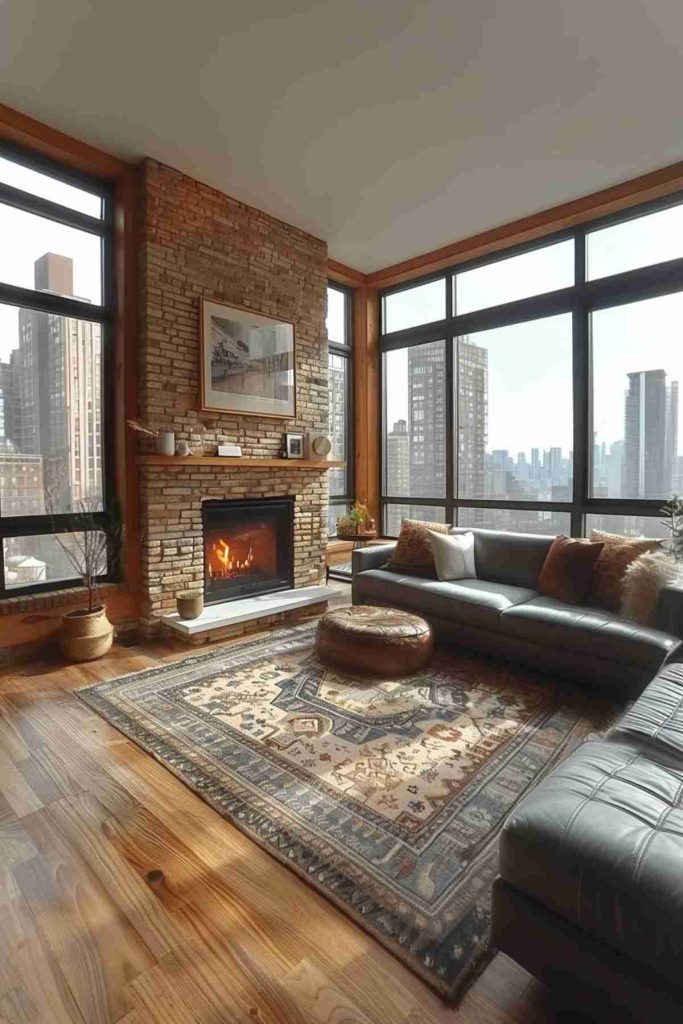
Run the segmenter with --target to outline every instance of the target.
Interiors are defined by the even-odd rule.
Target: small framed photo
[[[287,459],[303,459],[304,455],[304,433],[299,433],[287,432],[285,435],[285,446]]]

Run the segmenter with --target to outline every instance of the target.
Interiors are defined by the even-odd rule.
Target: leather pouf
[[[320,658],[349,672],[382,677],[399,677],[415,673],[429,663],[433,650],[433,635],[430,625],[418,616],[398,609],[369,606],[349,606],[327,612],[319,621],[316,636],[316,649]]]

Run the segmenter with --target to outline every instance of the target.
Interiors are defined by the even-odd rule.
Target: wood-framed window
[[[683,302],[683,197],[680,193],[502,251],[381,291],[382,433],[381,497],[384,533],[395,536],[404,516],[484,528],[581,536],[595,527],[624,534],[665,535],[658,510],[669,495],[683,489],[683,424],[678,385],[683,384],[683,346],[680,331]]]
[[[332,444],[332,458],[346,461],[344,467],[330,470],[328,474],[329,484],[329,504],[328,533],[331,538],[336,534],[336,519],[349,509],[354,500],[353,441],[353,289],[329,281],[327,291],[327,304],[329,428]]]
[[[74,570],[64,550],[85,525],[94,525],[111,538],[112,517],[115,510],[113,453],[114,345],[116,290],[114,259],[114,194],[112,185],[5,142],[0,142],[0,598],[61,588],[74,580]],[[114,579],[117,554],[110,542],[102,579]]]

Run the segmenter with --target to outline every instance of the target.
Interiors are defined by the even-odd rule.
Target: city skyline
[[[527,450],[538,446],[537,423],[543,421],[545,429],[544,446],[569,449],[573,446],[571,405],[572,357],[571,317],[569,313],[468,335],[471,342],[497,350],[489,362],[490,405],[488,427],[490,449]],[[623,396],[628,388],[628,373],[664,368],[670,380],[683,381],[683,292],[672,294],[595,311],[590,319],[594,430],[599,443],[611,444],[623,438]],[[565,241],[454,273],[456,312],[481,309],[530,295],[539,295],[573,283],[573,269],[568,260],[568,251],[573,256],[573,242]],[[587,278],[591,280],[679,256],[683,206],[640,216],[631,221],[587,233]],[[390,294],[384,299],[385,331],[402,330],[445,318],[447,281],[445,277]],[[386,428],[408,415],[407,374],[408,348],[391,351],[393,387],[386,389]],[[683,437],[683,405],[679,406],[678,439]]]
[[[508,446],[494,447],[489,439],[490,389],[492,359],[498,352],[475,342],[485,336],[482,332],[458,340],[457,385],[457,479],[455,483],[457,497],[505,502],[571,502],[573,498],[573,449],[547,443],[547,423],[538,423],[535,444],[515,451]],[[591,495],[600,498],[664,498],[683,487],[683,459],[679,454],[679,384],[660,368],[645,371],[629,370],[626,375],[628,387],[620,390],[622,435],[608,445],[593,434]],[[407,413],[388,425],[385,446],[385,495],[406,498],[445,498],[445,446],[446,432],[445,343],[431,342],[407,349],[407,360],[397,368],[395,352],[388,353],[386,393],[396,396],[402,384],[409,401],[399,404]],[[567,514],[509,511],[510,528],[529,528],[529,519],[545,516],[558,530],[565,529]],[[484,525],[492,517],[482,509],[470,510],[471,525]],[[388,522],[403,514],[412,514],[397,506],[387,506]],[[435,506],[432,515],[442,511]]]

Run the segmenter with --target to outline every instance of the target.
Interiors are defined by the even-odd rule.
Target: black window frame
[[[21,586],[5,587],[4,542],[6,538],[78,532],[94,525],[107,536],[107,572],[97,578],[100,583],[118,581],[120,556],[115,537],[116,507],[114,464],[114,415],[115,329],[117,290],[115,252],[115,188],[109,181],[83,173],[4,141],[0,141],[0,155],[16,163],[98,196],[102,202],[102,216],[98,218],[0,182],[0,203],[98,236],[101,240],[101,304],[91,303],[0,282],[0,304],[82,320],[100,325],[102,346],[102,414],[103,508],[100,512],[47,514],[3,517],[0,497],[0,600],[67,589],[79,581],[77,576]]]
[[[344,495],[329,495],[329,506],[342,508],[351,505],[354,501],[354,433],[353,429],[354,419],[353,413],[354,405],[354,334],[353,329],[354,289],[329,279],[326,288],[341,293],[344,299],[344,329],[345,335],[343,344],[328,337],[328,352],[346,359],[346,372],[345,421],[344,425],[346,458],[344,470],[345,478]],[[333,539],[337,534],[329,533],[329,539]]]
[[[585,221],[527,242],[513,245],[385,289],[378,293],[380,380],[380,473],[379,486],[382,527],[386,522],[386,508],[395,504],[444,507],[446,523],[457,523],[458,508],[506,509],[512,511],[553,511],[570,513],[571,536],[583,536],[587,514],[656,517],[666,499],[592,498],[593,466],[592,426],[593,422],[590,321],[591,312],[683,291],[683,257],[588,281],[586,277],[586,236],[595,230],[629,221],[683,204],[683,191],[598,218]],[[476,499],[457,496],[457,369],[454,358],[455,340],[470,333],[517,324],[567,312],[572,315],[573,403],[573,476],[571,500],[565,502]],[[386,485],[386,448],[385,353],[427,342],[444,340],[446,348],[446,498],[387,494]],[[456,316],[453,307],[456,274],[505,260],[510,257],[551,246],[566,239],[574,239],[574,285]],[[446,317],[442,320],[389,333],[384,331],[386,298],[432,280],[446,278]]]

